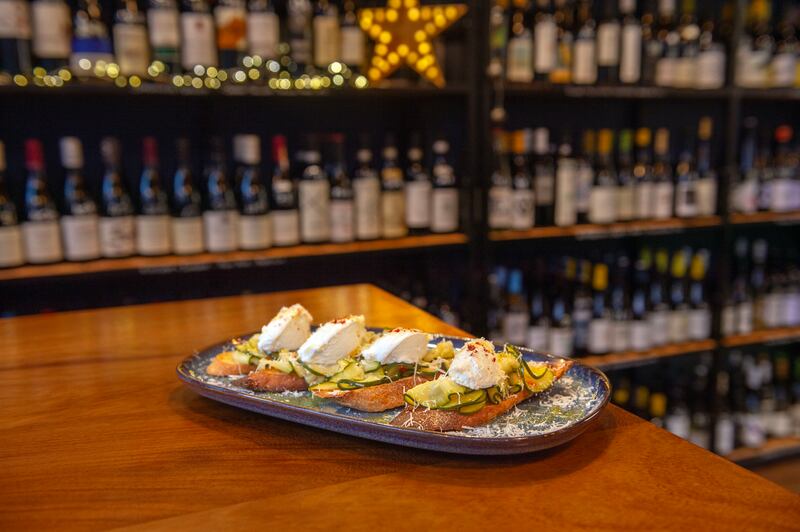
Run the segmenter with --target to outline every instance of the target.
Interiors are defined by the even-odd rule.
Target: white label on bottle
[[[553,204],[554,198],[554,177],[550,172],[536,175],[534,179],[534,188],[535,202],[537,206],[549,206]]]
[[[655,75],[655,85],[663,87],[671,87],[675,84],[676,58],[670,57],[663,57],[657,61]]]
[[[669,341],[672,343],[680,343],[688,341],[688,311],[683,309],[678,309],[669,311],[668,331],[669,329]]]
[[[595,41],[592,39],[579,39],[575,42],[574,49],[572,80],[575,84],[594,84],[597,80],[597,67],[595,53]]]
[[[672,182],[662,182],[664,181],[655,183],[654,191],[653,217],[656,219],[666,219],[672,217],[673,209],[673,202],[674,188]]]
[[[344,63],[352,67],[358,67],[364,64],[365,58],[365,47],[364,34],[359,26],[343,26],[341,29],[341,41],[342,47],[341,54],[341,58]]]
[[[203,230],[202,219],[199,215],[194,217],[173,217],[171,226],[172,230],[172,245],[175,254],[194,254],[203,252]]]
[[[212,66],[217,64],[217,52],[215,40],[213,17],[208,13],[185,12],[181,14],[182,45],[181,50],[181,61],[183,68],[190,71],[197,65]]]
[[[559,328],[551,327],[549,331],[549,353],[560,356],[571,356],[573,349],[573,332],[571,328]]]
[[[565,227],[574,225],[577,221],[576,198],[576,181],[577,165],[573,159],[563,159],[559,161],[556,173],[556,195],[554,221],[556,226]]]
[[[383,238],[395,238],[407,235],[407,229],[404,222],[405,207],[404,206],[404,193],[401,191],[384,191],[381,197],[382,213],[382,234]]]
[[[356,235],[358,239],[362,240],[375,239],[379,237],[381,232],[381,219],[380,215],[381,199],[380,183],[377,177],[356,178],[353,182],[355,205]]]
[[[753,329],[753,306],[751,301],[745,301],[739,303],[737,307],[737,330],[739,334],[749,334]]]
[[[19,225],[10,226],[0,227],[0,267],[9,267],[23,264],[22,237]]]
[[[652,342],[652,346],[659,346],[667,344],[669,341],[669,310],[654,310],[648,315],[648,319]]]
[[[679,181],[676,186],[675,191],[675,212],[676,216],[684,218],[697,216],[698,212],[696,184],[696,181]]]
[[[532,190],[526,189],[521,189],[513,191],[512,224],[512,229],[522,230],[534,227],[534,194]]]
[[[765,295],[762,310],[763,314],[762,319],[765,327],[770,328],[780,327],[784,317],[783,314],[783,297],[781,293],[773,292]]]
[[[147,31],[144,25],[117,23],[113,28],[114,47],[116,59],[121,73],[127,75],[135,74],[140,75],[144,75],[147,71],[149,64],[149,55]]]
[[[38,1],[32,3],[33,33],[33,51],[38,58],[67,58],[71,51],[71,15],[68,5],[64,2],[46,2]]]
[[[610,330],[611,342],[610,349],[613,351],[620,352],[627,351],[629,347],[630,332],[629,327],[629,323],[625,320],[612,320]]]
[[[98,218],[95,214],[74,216],[68,215],[62,217],[61,222],[64,246],[64,254],[66,259],[77,261],[94,259],[100,257],[100,250],[98,228]]]
[[[617,212],[616,217],[618,221],[629,221],[634,219],[635,215],[635,190],[633,184],[617,187],[616,194],[616,198]]]
[[[611,341],[611,320],[604,318],[591,319],[589,324],[588,347],[589,352],[593,354],[602,354],[610,351]]]
[[[150,44],[155,48],[178,48],[180,43],[179,22],[179,12],[175,9],[169,9],[151,8],[147,10],[147,19],[149,32]]]
[[[699,89],[717,89],[723,87],[725,82],[725,60],[726,58],[724,48],[720,47],[713,47],[700,53],[697,60],[695,87]]]
[[[800,292],[795,291],[788,294],[785,306],[785,311],[786,315],[785,320],[786,325],[792,327],[800,325]]]
[[[619,64],[620,56],[620,24],[616,21],[608,21],[600,24],[597,31],[597,62],[598,66],[615,66]]]
[[[459,225],[458,189],[454,188],[434,188],[432,195],[432,210],[431,231],[435,233],[442,233],[453,232],[457,230]]]
[[[219,49],[230,50],[243,51],[247,50],[247,39],[246,22],[247,14],[244,7],[218,4],[214,10],[214,15],[217,32],[217,45]]]
[[[520,346],[525,343],[529,320],[526,312],[508,312],[503,319],[503,335],[508,343]]]
[[[548,73],[552,71],[555,65],[556,55],[557,27],[553,19],[549,17],[535,24],[534,35],[535,39],[534,52],[534,69],[536,73]]]
[[[637,23],[625,24],[622,29],[622,44],[620,66],[620,80],[624,83],[637,83],[641,76],[642,27]]]
[[[635,197],[634,199],[636,215],[636,219],[647,219],[651,218],[653,211],[652,204],[654,193],[654,185],[651,181],[646,181],[635,184]]]
[[[701,216],[706,216],[713,215],[716,211],[717,185],[716,176],[712,175],[708,175],[697,180],[695,185],[696,199],[697,214]]]
[[[267,248],[271,245],[271,227],[269,214],[260,214],[256,215],[239,215],[239,248],[246,250],[257,250]]]
[[[696,82],[697,72],[697,56],[688,56],[686,57],[681,57],[675,60],[675,70],[673,84],[675,87],[682,88],[690,88],[694,86]]]
[[[769,418],[767,430],[771,436],[777,438],[784,438],[792,435],[793,427],[792,420],[788,411],[784,410],[785,411],[779,411],[773,412]]]
[[[795,185],[790,177],[778,177],[772,181],[769,202],[769,209],[774,212],[787,212],[795,209],[792,203],[793,188]]]
[[[140,215],[136,217],[136,245],[138,254],[143,255],[162,255],[170,253],[170,217],[167,215]]]
[[[62,260],[63,256],[58,221],[30,221],[22,223],[22,231],[26,261],[33,264],[55,262]]]
[[[353,200],[333,200],[330,205],[331,211],[331,241],[336,242],[350,242],[354,240],[354,222],[353,217],[354,213]]]
[[[113,258],[129,256],[133,254],[135,250],[135,233],[134,216],[122,216],[120,217],[101,217],[99,223],[99,230],[101,254],[105,257]]]
[[[532,349],[543,351],[547,350],[548,346],[548,327],[540,325],[528,326],[525,346],[526,346]]]
[[[735,425],[733,421],[730,417],[726,416],[718,419],[715,426],[714,449],[716,453],[722,456],[725,456],[732,452],[735,447]]]
[[[741,74],[738,78],[742,86],[750,88],[768,88],[769,75],[769,69],[771,62],[772,54],[770,49],[752,49],[744,55],[739,58],[744,60],[741,64]]]
[[[782,52],[773,56],[771,68],[772,72],[772,87],[791,87],[794,85],[796,73],[796,57],[794,52]]]
[[[765,440],[765,428],[761,416],[756,413],[750,413],[742,415],[742,420],[740,438],[745,447],[756,448],[763,446]]]
[[[203,213],[203,218],[205,249],[210,252],[224,252],[233,251],[238,248],[238,213],[234,210],[224,210],[216,211],[208,210]]]
[[[681,438],[688,439],[690,435],[691,423],[688,413],[681,412],[665,416],[665,427],[668,431]]]
[[[722,313],[721,322],[722,335],[725,336],[736,334],[736,306],[731,304],[726,304],[723,309]]]
[[[512,188],[507,186],[492,186],[489,191],[489,204],[488,213],[489,227],[492,229],[508,229],[511,225],[511,216],[513,205]]]
[[[273,233],[273,244],[277,246],[290,246],[300,244],[299,221],[299,214],[297,210],[276,210],[271,213]]]
[[[17,39],[31,39],[31,29],[28,2],[25,0],[4,0],[0,2],[0,38]]]
[[[515,37],[511,38],[508,45],[507,58],[507,80],[514,82],[531,82],[533,79],[533,38],[527,37]]]
[[[711,334],[711,314],[709,309],[694,309],[689,311],[688,326],[688,337],[692,340],[704,340],[710,338]]]
[[[318,66],[326,67],[335,61],[338,61],[341,57],[340,30],[337,17],[329,15],[314,16],[313,23],[314,63]]]
[[[641,321],[635,320],[630,323],[630,344],[629,348],[634,351],[645,351],[651,348],[652,340],[650,322],[646,320]]]
[[[582,163],[578,170],[576,194],[576,212],[588,214],[590,203],[591,193],[594,177],[594,171],[589,163]]]
[[[275,12],[250,12],[247,21],[247,35],[250,53],[264,58],[276,58],[278,55],[278,46],[280,38],[279,18]]]
[[[601,224],[612,223],[616,221],[617,209],[616,203],[617,187],[613,186],[594,186],[591,191],[588,217],[590,222]]]
[[[326,241],[330,239],[330,186],[327,178],[317,180],[301,180],[299,184],[300,228],[302,241],[313,243]]]
[[[431,225],[431,199],[432,189],[430,181],[424,181],[411,181],[406,183],[405,190],[405,216],[407,227],[416,229],[427,228]]]

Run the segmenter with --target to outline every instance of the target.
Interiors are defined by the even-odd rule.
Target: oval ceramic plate
[[[609,400],[610,385],[605,375],[599,370],[577,363],[549,390],[524,401],[514,409],[483,426],[445,433],[392,426],[388,423],[401,409],[396,409],[381,413],[367,413],[354,410],[314,396],[307,392],[264,393],[251,391],[233,384],[239,377],[219,377],[207,375],[205,371],[212,358],[230,346],[230,340],[210,347],[184,360],[177,368],[178,375],[188,386],[201,395],[237,407],[279,418],[341,433],[399,445],[460,454],[491,455],[516,454],[542,450],[566,443],[585,431]],[[469,339],[432,334],[430,346],[446,339],[452,341],[457,350]],[[557,357],[537,353],[525,348],[520,348],[526,359],[538,361],[552,360]],[[370,329],[379,333],[383,329]],[[243,335],[244,340],[252,335]]]

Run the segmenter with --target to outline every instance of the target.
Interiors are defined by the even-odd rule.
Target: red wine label
[[[533,190],[513,190],[513,198],[511,218],[511,225],[513,229],[523,230],[534,227],[534,194]]]
[[[114,47],[116,58],[120,68],[120,73],[128,75],[133,74],[144,75],[147,71],[149,64],[149,54],[147,30],[144,25],[118,23],[113,26]]]
[[[182,64],[185,70],[190,70],[197,65],[217,65],[217,53],[214,32],[214,22],[212,16],[207,13],[199,13],[187,12],[181,14],[182,44],[181,50]]]

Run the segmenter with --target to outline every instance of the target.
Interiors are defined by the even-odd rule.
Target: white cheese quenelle
[[[266,325],[262,329],[258,342],[258,349],[266,354],[286,349],[293,351],[298,349],[311,335],[310,327],[313,319],[311,314],[300,304],[295,304],[289,307],[282,307],[276,316]]]
[[[398,328],[385,332],[376,340],[362,351],[363,360],[376,361],[382,364],[400,363],[417,364],[427,353],[428,335],[418,330],[412,329]]]
[[[302,344],[298,350],[299,357],[302,362],[326,366],[335,364],[352,353],[360,346],[362,337],[366,334],[364,315],[356,315],[331,321],[322,325]]]
[[[455,382],[472,390],[485,389],[499,384],[506,378],[506,374],[499,365],[493,344],[483,339],[477,339],[466,343],[463,347],[456,352],[446,375]]]

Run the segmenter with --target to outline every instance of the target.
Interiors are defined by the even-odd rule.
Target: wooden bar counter
[[[311,290],[0,319],[0,530],[95,529],[130,526],[151,529],[182,530],[219,529],[434,530],[650,529],[703,530],[799,529],[800,497],[610,405],[593,426],[570,444],[543,453],[495,458],[448,455],[382,444],[315,429],[243,411],[197,396],[178,382],[174,366],[189,353],[230,336],[258,329],[281,305],[300,301],[320,321],[351,313],[364,313],[370,326],[411,326],[432,332],[463,333],[377,288],[360,285]]]

